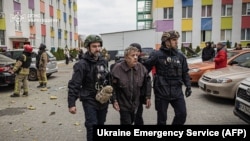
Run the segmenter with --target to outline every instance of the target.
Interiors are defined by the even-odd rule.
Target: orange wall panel
[[[49,8],[50,17],[54,17],[54,11],[53,6],[50,5]]]
[[[46,33],[46,25],[42,24],[41,25],[41,35],[44,35],[45,37]]]
[[[45,13],[45,3],[42,1],[40,1],[40,12]]]
[[[30,26],[30,34],[36,34],[36,30],[35,26]]]
[[[250,16],[242,16],[242,21],[241,24],[242,22],[241,28],[250,28]]]

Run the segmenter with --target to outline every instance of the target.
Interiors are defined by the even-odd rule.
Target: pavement
[[[0,87],[0,141],[86,141],[86,131],[84,125],[84,114],[80,100],[76,102],[77,113],[73,115],[68,112],[67,99],[67,84],[73,73],[73,66],[75,62],[70,62],[67,66],[64,61],[58,61],[59,71],[48,78],[48,91],[41,91],[37,88],[38,82],[36,81],[29,81],[29,96],[25,97],[11,98],[10,96],[13,92],[13,87]],[[186,99],[188,113],[186,125],[191,125],[226,125],[231,124],[236,125],[247,124],[233,115],[233,105],[232,101],[210,97],[201,93],[197,87],[192,88],[193,93],[190,97]],[[152,94],[152,105],[150,109],[144,109],[143,115],[145,124],[150,125],[155,125],[156,121],[156,112],[154,106],[154,97]],[[113,109],[112,105],[109,105],[108,113],[106,121],[106,124],[113,125],[119,125],[119,113]],[[170,107],[168,111],[168,117],[167,124],[171,124],[174,114],[173,109]]]

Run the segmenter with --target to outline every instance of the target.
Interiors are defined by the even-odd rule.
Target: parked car
[[[144,60],[148,59],[149,55],[155,50],[151,47],[143,47],[142,50],[141,54],[141,58]]]
[[[240,84],[237,89],[236,94],[234,109],[233,111],[234,115],[238,117],[249,124],[250,124],[250,77],[248,77],[241,81]]]
[[[189,73],[190,77],[192,83],[197,83],[201,77],[204,73],[215,69],[215,63],[210,61],[206,61],[204,62],[200,62],[196,63],[188,64],[189,69]],[[246,49],[248,50],[229,50],[227,53],[228,60],[227,61],[228,66],[239,63],[243,62],[249,59],[250,59],[250,49]]]
[[[6,56],[2,54],[0,54],[0,86],[4,86],[13,85],[15,80],[15,74],[12,74],[8,72],[14,67],[16,61],[13,59]]]
[[[119,61],[120,60],[124,59],[124,50],[118,50],[115,56],[115,62]]]
[[[58,68],[57,61],[53,54],[49,51],[46,51],[46,52],[48,56],[48,61],[46,69],[47,77],[49,77],[54,73],[58,72]],[[37,76],[36,60],[36,56],[37,56],[39,50],[37,49],[33,49],[32,56],[32,62],[30,68],[30,73],[28,77],[29,80],[33,80],[33,81],[38,79]],[[11,58],[16,60],[23,52],[25,50],[21,49],[17,49],[13,50],[9,50],[3,53],[7,56],[10,56]]]
[[[250,76],[250,56],[249,59],[244,62],[240,63],[236,65],[230,66],[223,68],[214,70],[204,73],[198,82],[198,85],[201,90],[207,94],[218,97],[230,99],[235,99],[236,90],[242,80]]]

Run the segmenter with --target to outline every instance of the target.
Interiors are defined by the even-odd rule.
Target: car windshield
[[[124,55],[124,50],[118,50],[117,54],[120,55]]]
[[[152,48],[142,48],[142,52],[149,54],[155,50]]]
[[[15,60],[12,59],[2,54],[0,54],[0,60],[1,64],[3,62],[10,62],[15,63]]]
[[[250,59],[248,60],[244,61],[246,62],[239,63],[239,66],[243,67],[250,68]]]
[[[49,51],[47,51],[47,54],[49,58],[54,58],[54,55]]]
[[[240,52],[236,52],[228,51],[227,53],[227,57],[228,59],[238,54]]]

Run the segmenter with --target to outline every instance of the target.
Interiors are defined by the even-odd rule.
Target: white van
[[[250,77],[249,77],[245,79],[241,81],[241,82],[237,89],[236,94],[235,102],[234,111],[233,111],[235,115],[243,120],[249,124],[250,124]]]

